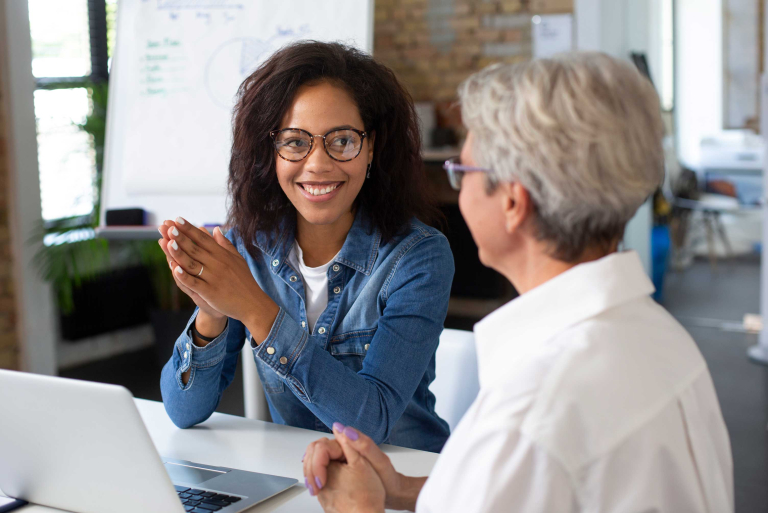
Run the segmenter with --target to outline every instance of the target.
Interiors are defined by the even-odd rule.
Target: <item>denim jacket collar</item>
[[[335,261],[351,268],[366,275],[371,274],[377,255],[381,240],[381,234],[379,230],[371,226],[369,217],[365,215],[362,208],[358,208],[355,219],[341,250]],[[267,234],[259,232],[256,237],[256,245],[260,250],[275,260],[278,264],[273,267],[272,271],[277,273],[287,260],[295,239],[296,224],[294,219],[286,218],[281,224],[281,228],[277,234]]]

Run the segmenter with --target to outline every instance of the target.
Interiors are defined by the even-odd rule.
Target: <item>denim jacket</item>
[[[206,420],[216,408],[224,390],[233,380],[239,355],[245,341],[249,341],[274,422],[326,432],[334,422],[355,427],[377,442],[439,452],[449,434],[449,425],[434,412],[435,398],[428,388],[435,377],[435,353],[447,311],[454,270],[453,256],[446,238],[440,232],[414,219],[406,231],[383,245],[379,231],[371,229],[367,217],[359,211],[342,248],[328,271],[328,306],[309,333],[305,305],[305,293],[301,275],[289,265],[288,256],[295,239],[295,227],[287,222],[278,237],[257,236],[258,258],[250,256],[241,238],[231,230],[227,236],[246,260],[258,284],[279,306],[279,312],[266,340],[257,346],[240,320],[229,318],[225,331],[205,347],[195,347],[189,331],[197,310],[176,343],[173,355],[162,371],[161,388],[166,411],[177,426],[185,428]],[[181,374],[192,369],[186,386],[182,383]]]

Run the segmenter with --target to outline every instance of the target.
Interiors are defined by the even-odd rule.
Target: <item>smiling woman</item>
[[[161,386],[167,411],[175,423],[184,428],[208,419],[232,379],[244,340],[250,343],[274,422],[328,432],[335,421],[356,427],[376,441],[439,452],[448,436],[448,426],[434,411],[435,398],[428,388],[435,376],[435,353],[445,318],[454,268],[448,240],[429,224],[437,212],[429,195],[420,156],[419,130],[412,101],[390,70],[363,53],[340,44],[304,42],[284,48],[272,56],[241,85],[235,113],[229,185],[231,200],[228,234],[217,229],[212,236],[180,218],[162,225],[160,245],[165,251],[176,282],[199,305],[162,373]],[[313,493],[324,483],[311,483]]]

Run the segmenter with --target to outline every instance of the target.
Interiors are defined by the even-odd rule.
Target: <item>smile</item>
[[[318,184],[310,184],[300,183],[298,184],[303,191],[309,195],[316,197],[329,195],[340,187],[344,182],[334,182],[336,183]]]

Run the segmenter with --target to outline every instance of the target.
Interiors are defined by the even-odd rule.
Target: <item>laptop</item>
[[[79,513],[212,513],[239,513],[293,486],[298,480],[162,457],[158,455],[129,391],[123,387],[12,371],[0,370],[0,489],[6,495],[42,505]]]

